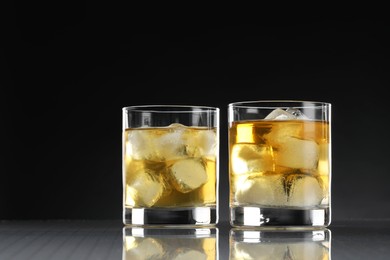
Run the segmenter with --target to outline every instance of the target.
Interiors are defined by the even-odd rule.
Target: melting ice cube
[[[279,176],[275,175],[269,175],[267,176],[258,176],[253,178],[249,178],[245,181],[241,185],[236,193],[236,201],[243,204],[247,203],[254,204],[267,205],[274,206],[285,205],[287,199],[283,190],[282,180]]]
[[[189,154],[192,156],[200,157],[203,156],[210,157],[214,157],[216,156],[217,148],[217,139],[216,132],[213,130],[198,130],[196,136],[194,132],[194,136],[193,138],[189,137],[187,149]]]
[[[308,119],[308,117],[301,112],[301,110],[293,108],[289,108],[285,110],[284,110],[280,108],[276,108],[276,109],[269,113],[265,118],[265,119],[270,120],[285,120],[304,119]]]
[[[158,156],[156,147],[154,143],[154,137],[151,132],[143,129],[141,130],[133,130],[128,133],[126,147],[126,158],[132,158],[136,160],[142,160],[146,159],[151,160],[156,160]]]
[[[296,118],[294,119],[309,119],[301,110],[294,108],[290,108],[286,109],[286,113],[287,112],[291,114]]]
[[[272,147],[267,145],[243,144],[235,144],[232,149],[231,159],[232,161],[232,169],[234,174],[245,174],[249,173],[258,172],[272,171],[273,169],[274,163]]]
[[[292,114],[282,109],[278,108],[268,114],[265,118],[265,119],[270,120],[281,120],[296,119],[296,117]]]
[[[208,176],[207,178],[207,173],[204,165],[201,161],[194,159],[183,159],[185,160],[180,160],[174,163],[170,168],[170,172],[173,183],[173,185],[179,192],[186,193],[190,192],[198,188],[202,185],[207,182]]]
[[[275,153],[275,160],[277,165],[291,168],[302,169],[316,169],[319,157],[319,148],[318,144],[314,141],[310,140],[305,140],[293,137],[286,137],[281,140],[279,140],[278,149]]]
[[[178,124],[173,124],[168,127],[172,130],[162,135],[154,140],[155,144],[155,149],[159,156],[165,160],[173,160],[185,156],[186,149],[184,139],[186,128],[184,125]]]
[[[146,170],[136,172],[136,175],[132,181],[127,184],[126,191],[126,204],[133,206],[145,206],[149,207],[154,205],[160,198],[164,192],[164,182],[161,176],[156,175],[153,173]]]
[[[301,207],[308,207],[320,205],[323,195],[321,186],[317,178],[309,176],[302,174],[297,174],[292,176],[291,183],[291,187],[289,193],[288,201],[288,205],[292,206]]]
[[[264,136],[266,143],[275,147],[281,146],[280,145],[280,143],[283,142],[286,137],[298,137],[302,135],[303,125],[302,123],[292,120],[289,121],[282,124],[273,124],[270,132],[266,133]]]

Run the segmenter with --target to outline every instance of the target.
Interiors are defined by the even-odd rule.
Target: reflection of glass
[[[298,260],[306,259],[311,260],[316,259],[327,260],[331,260],[331,233],[329,229],[307,230],[247,230],[234,228],[230,232],[230,260],[255,259],[268,259],[277,260],[281,259]]]
[[[123,230],[123,260],[152,259],[166,259],[177,260],[181,259],[190,260],[207,260],[218,259],[218,228],[179,228],[175,229],[163,228],[152,228],[130,227],[125,227]]]

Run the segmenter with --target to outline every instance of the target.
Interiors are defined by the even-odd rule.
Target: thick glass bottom
[[[147,226],[148,225],[171,226],[181,226],[185,225],[192,226],[203,226],[216,225],[218,222],[218,213],[216,207],[197,207],[175,208],[126,208],[125,206],[123,213],[123,223],[126,225]]]
[[[243,227],[247,226],[252,227],[287,228],[299,228],[322,227],[327,227],[330,223],[330,212],[329,208],[305,209],[282,208],[258,207],[253,206],[249,207],[234,206],[230,208],[230,222],[233,227]]]

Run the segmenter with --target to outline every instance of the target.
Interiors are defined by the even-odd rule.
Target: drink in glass
[[[217,208],[218,192],[218,133],[219,108],[192,106],[150,106],[128,106],[123,109],[124,126],[123,131],[123,216],[124,224],[143,225],[169,225],[184,224],[203,225],[216,224],[218,216]]]
[[[308,226],[328,226],[330,222],[331,142],[330,111],[331,107],[330,103],[302,101],[250,101],[231,103],[229,107],[229,150],[230,202],[231,224],[235,226],[281,226],[285,227]]]

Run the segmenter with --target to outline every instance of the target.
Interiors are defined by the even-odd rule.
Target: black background
[[[389,122],[390,116],[387,91],[389,84],[389,45],[386,39],[389,33],[388,23],[380,16],[278,16],[265,17],[249,15],[244,19],[229,15],[219,17],[198,15],[189,16],[185,11],[176,16],[164,12],[123,8],[108,4],[73,5],[69,3],[41,4],[33,2],[21,4],[11,4],[6,11],[11,16],[5,23],[0,60],[1,71],[0,112],[1,147],[0,176],[0,219],[122,219],[121,139],[121,107],[140,104],[188,104],[221,107],[220,220],[228,220],[227,125],[227,106],[229,102],[266,99],[292,99],[332,102],[333,166],[332,193],[333,221],[356,218],[390,218],[389,184],[390,132]]]

